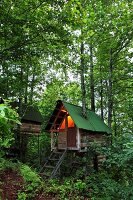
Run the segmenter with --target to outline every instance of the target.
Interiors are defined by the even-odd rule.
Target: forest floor
[[[9,169],[1,172],[0,173],[0,200],[17,200],[18,193],[22,191],[24,191],[24,181],[21,175],[16,171],[10,170]],[[57,200],[57,198],[46,194],[43,192],[39,192],[41,193],[36,194],[35,198],[32,198],[32,200]]]

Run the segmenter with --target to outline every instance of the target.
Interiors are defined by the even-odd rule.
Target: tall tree
[[[40,59],[47,56],[58,55],[62,52],[63,47],[66,47],[68,42],[69,41],[67,37],[68,35],[60,18],[61,7],[64,3],[54,3],[51,1],[45,2],[32,0],[32,1],[27,0],[22,2],[18,1],[7,1],[5,0],[2,5],[1,29],[0,50],[0,56],[2,63],[0,67],[2,76],[0,81],[1,83],[1,91],[0,95],[6,98],[15,98],[17,93],[17,96],[28,102],[29,100],[32,101],[33,92],[43,79],[43,85],[45,80],[43,76],[40,81],[36,76],[40,77],[38,70],[35,70],[40,63]],[[42,74],[45,69],[41,68],[40,74]],[[4,90],[2,89],[4,83]],[[30,66],[29,70],[26,69]],[[31,89],[30,91],[29,86]],[[33,74],[30,73],[33,72]]]
[[[86,108],[87,110],[86,105],[86,91],[85,80],[84,75],[85,77],[85,69],[84,54],[84,44],[85,43],[81,42],[81,46],[80,49],[81,53],[80,58],[80,62],[81,76],[81,86],[82,100],[82,113],[85,119],[86,117],[87,119],[87,112]]]
[[[95,112],[95,97],[94,82],[94,71],[93,56],[93,48],[91,43],[89,48],[90,54],[90,92],[91,106],[91,110]]]

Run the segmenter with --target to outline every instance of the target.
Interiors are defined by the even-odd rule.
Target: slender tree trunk
[[[26,105],[28,101],[28,82],[29,72],[29,68],[27,68],[26,74],[27,72],[26,77],[25,87],[25,91],[24,94],[25,92],[24,97],[24,101]]]
[[[33,96],[34,88],[35,74],[35,68],[34,66],[32,77],[31,83],[30,94],[30,99],[29,100],[31,105],[33,102]]]
[[[23,73],[24,75],[23,70],[23,66],[21,66],[20,77],[20,81],[21,85],[19,89],[19,115],[22,119],[23,112],[22,114],[22,109],[23,97],[23,93],[24,95],[23,90],[23,77],[24,79]]]
[[[95,112],[95,95],[94,92],[95,94],[94,89],[94,76],[93,69],[94,71],[93,57],[93,48],[91,44],[90,47],[90,89],[91,103],[91,110]]]
[[[113,108],[113,118],[114,126],[113,127],[114,135],[117,136],[117,129],[116,116],[115,110]]]
[[[101,76],[100,81],[100,105],[101,115],[102,120],[103,118],[103,84],[102,73],[102,69],[100,65],[100,78]]]
[[[4,77],[4,82],[2,90],[3,90],[3,94],[4,98],[8,99],[9,95],[9,77],[8,64],[4,61],[6,60],[3,60],[2,65],[2,74],[3,72],[2,76]]]
[[[20,78],[20,82],[22,86],[22,88],[19,88],[19,116],[21,120],[23,116],[23,111],[22,107],[23,101],[23,68],[21,65]],[[17,136],[18,144],[20,152],[20,158],[22,161],[23,157],[23,150],[22,149],[23,145],[22,134],[20,130],[20,126],[19,124],[17,132]]]
[[[7,63],[5,58],[4,58],[1,63],[2,63],[2,69],[4,80],[4,87],[3,85],[4,89],[4,93],[3,91],[4,95],[4,98],[8,99],[9,95],[9,74],[8,63]],[[7,43],[7,36],[5,28],[4,31],[4,45],[6,49]]]
[[[82,113],[85,118],[87,118],[86,103],[86,96],[85,81],[84,76],[85,72],[85,68],[84,57],[84,45],[82,41],[80,48],[80,54],[81,52],[80,61],[81,75],[81,86],[82,100]]]
[[[23,157],[22,152],[22,137],[20,129],[21,124],[20,126],[19,124],[17,129],[16,136],[16,141],[15,141],[17,146],[19,150],[20,158],[22,161],[22,155]],[[19,113],[18,113],[21,120],[22,118],[22,98],[20,94],[19,101]]]
[[[113,100],[112,85],[112,79],[113,67],[112,52],[112,48],[110,51],[110,56],[109,69],[109,73],[108,88],[108,125],[111,129],[112,120],[112,116],[113,106]]]

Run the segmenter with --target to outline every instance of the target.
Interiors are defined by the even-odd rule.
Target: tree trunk
[[[29,68],[27,66],[26,74],[27,72],[26,76],[25,85],[24,98],[24,103],[27,104],[28,100],[28,83],[29,79],[28,81],[29,75]]]
[[[114,136],[117,136],[117,129],[116,116],[115,110],[113,108],[113,121],[114,123],[113,128]]]
[[[94,75],[93,71],[94,67],[93,62],[93,48],[91,44],[90,47],[90,90],[91,104],[91,110],[95,112],[95,101],[94,86]]]
[[[112,80],[113,66],[112,53],[112,49],[110,50],[110,54],[109,69],[109,73],[108,88],[108,125],[111,129],[112,120],[112,116],[113,106],[113,100],[112,85]]]
[[[103,84],[102,73],[102,69],[100,65],[100,104],[101,116],[102,120],[103,118]]]
[[[4,60],[2,63],[2,76],[4,77],[4,81],[2,82],[3,86],[2,84],[3,89],[2,87],[3,92],[2,93],[4,94],[1,94],[5,97],[4,98],[8,99],[9,97],[9,74],[8,65]]]
[[[86,95],[85,82],[84,73],[85,75],[85,70],[84,55],[84,45],[82,41],[80,49],[81,56],[80,57],[80,61],[81,75],[81,86],[82,100],[82,113],[84,118],[87,118],[86,103]]]
[[[30,94],[30,98],[29,99],[31,105],[33,102],[33,95],[34,87],[35,77],[35,73],[36,67],[34,67],[32,77],[31,83]]]

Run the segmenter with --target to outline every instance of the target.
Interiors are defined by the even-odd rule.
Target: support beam
[[[77,141],[77,147],[80,151],[80,143],[81,143],[80,139],[80,135],[79,128],[77,128],[77,139],[76,137]]]
[[[68,113],[65,117],[65,129],[66,141],[66,149],[68,147],[67,142],[68,144],[67,138],[68,126]]]
[[[51,151],[54,147],[54,134],[52,130],[51,135]]]

